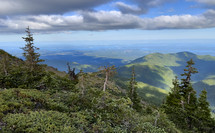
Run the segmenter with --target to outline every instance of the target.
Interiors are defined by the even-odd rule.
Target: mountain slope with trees
[[[171,81],[172,81],[176,75],[180,78],[182,78],[180,74],[183,73],[184,66],[186,65],[186,61],[191,59],[195,62],[195,66],[199,72],[192,77],[192,81],[194,88],[197,92],[199,95],[204,88],[208,91],[208,99],[210,103],[214,106],[215,104],[214,99],[215,93],[213,93],[215,89],[213,89],[215,84],[214,85],[215,81],[214,75],[215,77],[215,71],[213,71],[215,67],[215,57],[207,55],[196,55],[192,53],[188,52],[179,52],[181,53],[171,54],[163,54],[157,53],[148,55],[141,58],[139,58],[133,61],[127,65],[118,68],[118,77],[124,81],[125,81],[124,84],[129,81],[129,73],[127,72],[131,71],[132,67],[136,67],[135,68],[137,75],[136,81],[140,83],[138,84],[146,84],[150,86],[160,88],[161,91],[160,91],[155,95],[159,98],[159,92],[163,91],[164,91],[168,92],[172,86],[173,86]],[[162,101],[161,99],[160,104]],[[122,81],[121,84],[123,84]]]
[[[58,76],[58,72],[54,73],[47,70],[47,66],[40,64],[42,61],[38,52],[39,49],[34,46],[33,40],[33,36],[30,32],[30,28],[26,28],[27,36],[23,38],[26,42],[24,49],[23,47],[25,60],[23,61],[1,50],[0,60],[1,62],[0,71],[0,131],[10,133],[19,133],[23,132],[28,133],[45,133],[49,132],[66,133],[74,133],[78,132],[89,133],[102,132],[106,133],[115,132],[134,132],[163,133],[168,132],[172,133],[203,132],[215,132],[215,121],[210,114],[209,104],[206,100],[207,96],[207,92],[203,90],[199,98],[196,98],[195,91],[192,87],[190,75],[198,72],[191,66],[195,63],[189,60],[185,73],[181,75],[186,77],[180,84],[176,79],[173,83],[174,87],[171,90],[166,99],[161,107],[150,104],[150,101],[146,101],[140,97],[137,88],[141,85],[147,88],[148,86],[144,84],[139,84],[136,80],[138,76],[134,66],[130,72],[130,83],[126,86],[118,86],[114,77],[115,71],[115,66],[103,66],[99,71],[92,73],[84,73],[82,70],[77,74],[72,71],[68,63],[68,74]],[[180,113],[185,115],[180,118],[177,114]],[[153,89],[162,91],[158,88],[154,87]],[[178,109],[175,111],[171,108]]]

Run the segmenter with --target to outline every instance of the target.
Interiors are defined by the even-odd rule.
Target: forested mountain
[[[195,66],[199,72],[191,77],[194,88],[197,92],[198,95],[205,88],[208,93],[208,99],[210,103],[214,106],[215,104],[215,98],[214,100],[215,92],[214,84],[215,82],[215,71],[213,71],[215,67],[215,57],[207,55],[198,55],[188,52],[179,52],[181,53],[171,54],[159,54],[161,53],[150,54],[146,56],[137,59],[126,65],[122,67],[118,68],[118,76],[124,81],[129,80],[129,76],[130,76],[129,72],[131,71],[132,67],[136,67],[135,68],[137,75],[136,79],[140,85],[139,89],[140,93],[145,90],[146,91],[150,92],[149,87],[142,87],[141,88],[141,84],[145,84],[146,86],[157,87],[157,93],[150,93],[154,98],[162,96],[168,91],[169,91],[172,86],[172,80],[176,76],[178,76],[179,80],[181,78],[180,74],[183,73],[184,67],[186,65],[186,61],[190,60],[191,58],[195,62]],[[147,99],[148,99],[146,95],[141,95]],[[161,104],[162,100],[160,100]]]
[[[115,71],[114,69],[104,68],[100,71],[93,73],[85,73],[81,72],[77,75],[77,79],[72,82],[66,73],[60,72],[53,68],[42,65],[39,66],[46,68],[39,70],[41,74],[30,77],[24,61],[1,50],[0,58],[1,62],[1,76],[0,105],[0,122],[1,130],[5,132],[56,132],[139,132],[161,133],[166,132],[183,132],[194,131],[193,127],[183,129],[181,126],[173,124],[182,122],[183,120],[175,122],[174,119],[169,120],[168,113],[163,112],[167,106],[159,107],[153,106],[149,103],[158,103],[169,93],[165,90],[142,82],[136,82],[139,78],[140,74],[136,66],[132,65],[133,71],[128,70],[127,75],[129,82],[125,85],[122,79],[112,78],[115,75],[110,76],[106,86],[107,91],[103,89],[106,72]],[[212,133],[211,122],[206,119],[207,123],[203,126],[208,128],[203,128],[195,129],[196,132],[206,131]],[[137,95],[148,96],[148,98],[141,98]],[[114,80],[118,81],[118,85],[115,84]],[[32,82],[32,78],[37,81]],[[157,100],[155,96],[158,96]]]
[[[40,59],[39,48],[35,47],[33,41],[34,40],[29,28],[26,28],[27,36],[22,38],[27,42],[23,48],[24,61],[15,57],[0,49],[0,132],[7,133],[45,133],[49,132],[66,133],[75,133],[79,132],[88,133],[108,133],[112,132],[121,133],[131,132],[162,133],[168,132],[172,133],[203,132],[215,132],[215,120],[212,116],[210,106],[207,100],[207,91],[202,90],[198,98],[191,82],[192,76],[199,71],[194,67],[196,61],[197,63],[206,62],[213,62],[214,58],[207,56],[199,56],[189,53],[167,54],[169,55],[155,54],[146,56],[136,60],[125,66],[117,69],[113,66],[103,66],[98,71],[91,73],[84,73],[81,69],[79,73],[75,73],[68,62],[68,73],[58,71],[57,69],[41,64],[45,61]],[[193,79],[212,85],[213,76],[208,79],[204,80],[200,77]],[[181,73],[182,79],[172,78],[178,73],[179,75],[181,67],[186,68]],[[199,70],[203,72],[203,75],[207,75],[207,71],[200,67]],[[170,88],[170,81],[173,84]]]

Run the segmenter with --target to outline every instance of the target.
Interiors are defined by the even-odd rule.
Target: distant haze
[[[83,41],[61,42],[35,42],[35,46],[40,48],[40,51],[41,55],[45,56],[46,54],[50,54],[54,55],[58,53],[71,52],[73,52],[71,50],[79,51],[95,56],[100,56],[105,57],[107,56],[113,58],[114,56],[118,56],[116,58],[123,56],[123,51],[126,55],[126,52],[131,55],[134,51],[134,58],[138,57],[152,53],[173,53],[185,51],[193,52],[193,53],[201,55],[211,55],[215,56],[215,40],[149,40],[151,41],[143,40],[138,40],[134,41]],[[0,48],[5,50],[13,55],[17,56],[21,56],[22,51],[20,48],[24,46],[24,42],[0,42]],[[109,51],[116,52],[116,54],[114,55],[108,55]]]

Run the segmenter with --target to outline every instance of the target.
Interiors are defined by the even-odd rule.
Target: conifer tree
[[[129,92],[128,95],[131,100],[133,104],[132,107],[138,111],[141,111],[141,103],[140,98],[137,93],[137,83],[135,79],[135,71],[133,66],[132,71],[132,73],[131,78],[129,83],[129,87],[127,88],[129,88]]]
[[[197,101],[196,92],[193,88],[191,82],[191,78],[192,74],[198,73],[197,69],[192,66],[195,64],[193,60],[191,58],[191,60],[187,62],[187,67],[188,68],[184,69],[184,74],[181,74],[181,76],[185,76],[185,78],[181,79],[181,90],[180,92],[183,97],[184,101],[183,100],[186,113],[186,117],[185,122],[186,122],[189,129],[191,129],[193,128],[195,123],[196,123],[196,118],[195,118],[197,107]]]
[[[209,102],[207,100],[207,91],[204,89],[199,96],[198,101],[198,110],[202,112],[198,115],[202,118],[204,118],[209,119],[211,116],[210,112],[212,111],[209,109]]]
[[[26,29],[26,37],[23,37],[23,38],[25,41],[26,42],[25,47],[21,48],[24,50],[23,56],[24,56],[26,60],[25,60],[28,70],[31,72],[39,70],[41,70],[41,65],[39,65],[39,63],[45,61],[39,58],[40,56],[40,54],[35,51],[39,50],[39,48],[35,47],[34,44],[33,34],[31,32],[29,27],[27,28]]]
[[[187,69],[184,69],[184,73],[180,75],[182,76],[186,76],[186,78],[180,80],[182,80],[182,87],[185,88],[189,86],[190,84],[191,78],[191,74],[193,74],[198,73],[197,69],[191,66],[195,64],[193,60],[191,58],[191,60],[187,62],[187,67],[186,65]]]
[[[196,93],[192,86],[191,82],[191,78],[192,74],[194,74],[198,72],[195,68],[191,66],[195,64],[194,63],[192,59],[191,60],[187,62],[187,69],[184,69],[185,73],[180,75],[185,76],[185,78],[181,79],[181,83],[180,85],[177,79],[173,81],[174,88],[173,86],[173,88],[169,94],[166,99],[166,104],[164,105],[165,109],[165,111],[169,116],[170,118],[178,127],[189,130],[193,129],[197,121],[196,115],[197,107],[197,100]]]
[[[185,112],[186,114],[185,107],[185,101],[183,97],[180,93],[181,89],[179,81],[177,77],[176,76],[174,80],[173,78],[173,88],[172,86],[171,90],[168,95],[167,95],[165,104],[163,106],[164,109],[166,114],[168,115],[169,119],[173,121],[174,122],[176,126],[181,127],[186,127],[186,125],[184,121],[185,119]]]
[[[211,111],[209,107],[210,106],[208,101],[207,100],[207,91],[204,89],[201,93],[198,99],[198,110],[197,114],[198,118],[198,126],[200,131],[203,132],[211,132],[215,130],[215,129],[212,128],[215,128],[215,120],[211,118]]]
[[[39,87],[41,86],[38,81],[43,77],[45,73],[44,72],[44,66],[38,63],[44,62],[43,61],[45,60],[40,59],[40,54],[35,51],[37,51],[40,49],[34,46],[34,44],[33,33],[32,35],[29,27],[27,28],[26,29],[26,37],[23,37],[23,38],[25,41],[26,42],[25,47],[21,48],[24,50],[23,55],[25,58],[26,75],[25,79],[23,79],[25,83],[25,86],[29,88],[30,87]]]

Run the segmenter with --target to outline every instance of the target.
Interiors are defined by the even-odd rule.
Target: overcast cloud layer
[[[0,15],[4,16],[13,15],[18,15],[35,14],[33,15],[37,14],[41,15],[42,14],[62,14],[66,12],[78,10],[83,10],[90,9],[94,7],[108,2],[112,0],[0,0]]]
[[[152,18],[143,18],[139,15],[145,14],[152,8],[158,7],[170,2],[174,2],[176,0],[125,0],[124,2],[113,0],[115,1],[109,0],[0,0],[0,33],[23,33],[23,29],[24,29],[28,26],[36,32],[45,33],[59,32],[84,30],[91,31],[111,30],[126,29],[158,30],[161,29],[193,29],[208,28],[215,27],[215,10],[210,6],[215,5],[214,0],[186,0],[189,1],[196,1],[197,3],[201,3],[205,5],[210,5],[205,13],[198,15],[191,15],[187,14],[183,15],[175,15],[171,16],[167,15],[159,16]],[[95,11],[94,8],[112,1],[113,5],[119,10],[103,11],[104,10]],[[65,16],[63,14],[69,12],[73,12],[73,14]]]
[[[147,13],[150,8],[162,6],[163,4],[171,2],[173,2],[176,0],[124,0],[127,2],[135,4],[133,5],[129,5],[125,3],[121,2],[116,2],[116,8],[117,6],[119,10],[123,13],[136,14],[140,14]]]

